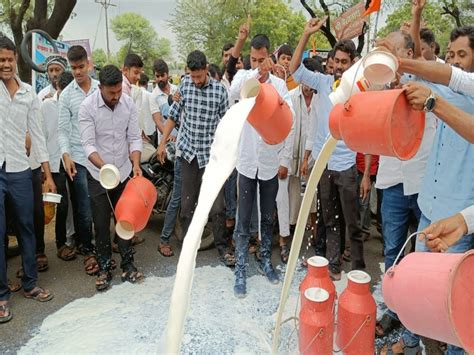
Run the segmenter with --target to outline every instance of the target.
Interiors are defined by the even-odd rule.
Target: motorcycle
[[[158,194],[157,200],[153,209],[153,214],[165,214],[172,195],[174,180],[174,143],[168,141],[167,148],[167,158],[164,164],[161,164],[158,160],[155,153],[149,161],[142,163],[141,166],[143,172],[143,176],[152,182],[156,189]],[[212,225],[209,220],[204,229],[199,250],[207,250],[214,246],[214,238],[212,230]],[[178,214],[174,230],[174,234],[179,242],[183,242],[185,236],[183,232],[182,223],[179,213]]]

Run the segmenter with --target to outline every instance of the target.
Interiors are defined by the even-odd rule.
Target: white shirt
[[[56,92],[56,89],[50,84],[42,89],[37,95],[40,101],[43,101],[47,95],[52,94],[53,96]]]
[[[465,220],[468,230],[467,234],[469,234],[474,233],[474,205],[471,206],[467,208],[462,211],[461,212]]]
[[[29,131],[32,143],[31,154],[39,163],[48,162],[49,158],[46,146],[44,134],[42,128],[40,105],[39,100],[32,87],[15,77],[19,87],[12,99],[4,83],[0,79],[0,167],[5,163],[6,172],[21,172],[30,168],[30,164],[26,152],[25,144],[26,132]]]
[[[150,110],[152,115],[156,113],[160,113],[161,117],[161,121],[164,125],[165,121],[163,116],[167,116],[169,108],[168,102],[168,98],[169,94],[164,93],[157,84],[153,91],[149,100]],[[169,83],[167,84],[170,85],[170,94],[173,95],[177,90],[177,86],[173,84]],[[161,140],[162,134],[158,131],[158,142]],[[176,130],[174,133],[176,134]]]
[[[428,159],[435,136],[436,130],[436,116],[432,113],[427,113],[426,117],[424,133],[421,145],[417,153],[412,159],[405,161],[401,161],[394,157],[380,156],[379,165],[376,182],[376,188],[385,189],[396,185],[402,183],[405,196],[409,196],[420,192],[422,180],[424,175]]]
[[[452,67],[452,71],[451,78],[449,83],[449,87],[454,91],[461,93],[465,95],[474,96],[474,72],[466,72],[461,69],[456,67]]]
[[[280,166],[289,168],[292,156],[294,137],[294,122],[288,136],[283,143],[275,145],[268,145],[251,125],[246,120],[240,141],[239,154],[237,165],[237,169],[239,173],[251,179],[270,180],[277,174]],[[258,69],[253,70],[239,70],[233,79],[230,90],[231,94],[230,100],[235,100],[240,98],[240,91],[243,84],[249,79],[258,75]],[[286,102],[293,113],[293,110],[291,98],[287,89],[285,81],[270,74],[269,78],[267,82],[274,86],[278,93]]]
[[[151,93],[146,90],[145,88],[132,85],[132,98],[136,105],[138,113],[138,121],[140,129],[148,136],[152,135],[156,130],[156,126],[151,113],[150,108],[150,103]]]
[[[43,130],[45,134],[49,156],[49,160],[51,172],[58,173],[60,168],[61,156],[58,140],[58,128],[59,112],[58,97],[56,92],[53,97],[45,99],[42,103],[41,108],[42,115],[43,121]]]
[[[306,150],[311,151],[313,146],[317,127],[317,103],[318,99],[317,94],[313,94],[309,108],[307,105],[300,85],[296,88],[290,91],[290,95],[295,113],[294,118],[294,143],[291,168],[288,173],[299,177],[299,173],[304,156]],[[310,166],[313,164],[310,161]]]

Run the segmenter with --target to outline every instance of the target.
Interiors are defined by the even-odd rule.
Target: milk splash
[[[255,98],[246,98],[232,106],[226,113],[217,127],[210,153],[210,159],[204,172],[197,206],[183,244],[177,268],[176,277],[173,289],[166,333],[166,353],[175,354],[179,353],[184,330],[184,323],[189,306],[196,259],[202,233],[207,222],[209,213],[216,198],[224,183],[235,167],[237,162],[239,142],[242,131],[247,118],[255,103]]]

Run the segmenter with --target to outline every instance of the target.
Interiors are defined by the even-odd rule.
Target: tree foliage
[[[124,43],[116,55],[116,61],[121,64],[128,53],[132,52],[141,56],[145,64],[145,71],[150,75],[153,62],[156,58],[170,59],[171,51],[171,44],[169,40],[165,38],[159,38],[156,32],[147,19],[137,13],[127,12],[113,18],[111,22],[111,28],[114,33],[117,40]]]
[[[77,0],[35,0],[33,5],[32,0],[0,0],[0,21],[7,31],[6,32],[12,34],[15,44],[19,49],[25,32],[34,29],[40,29],[48,32],[53,39],[57,39],[64,26],[73,13]],[[23,81],[31,82],[31,70],[22,59],[20,55],[18,62],[18,69],[20,77]]]
[[[220,63],[222,46],[229,42],[234,43],[238,32],[239,26],[247,20],[247,16],[251,15],[250,37],[260,33],[268,35],[273,49],[284,43],[290,44],[292,48],[296,46],[306,20],[302,13],[294,11],[285,0],[245,0],[240,1],[220,0],[177,0],[173,19],[168,22],[177,38],[179,51],[182,58],[186,57],[188,53],[195,49],[199,49],[206,53],[210,62]],[[327,43],[322,36],[318,36],[318,46],[322,46]],[[249,40],[244,48],[244,52],[248,51]]]

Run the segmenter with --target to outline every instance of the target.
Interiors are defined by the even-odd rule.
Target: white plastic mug
[[[99,178],[101,186],[108,190],[113,189],[119,185],[120,181],[120,173],[117,167],[112,164],[105,164],[100,170],[99,174]]]
[[[393,81],[396,77],[396,73],[398,69],[398,61],[396,57],[392,54],[388,52],[379,50],[376,48],[365,56],[362,60],[363,60],[364,71],[363,73],[365,78],[370,82],[375,84],[384,85],[389,83]]]
[[[47,193],[43,193],[43,201],[45,202],[49,202],[58,204],[61,202],[62,196],[62,195],[54,193],[49,192]]]

